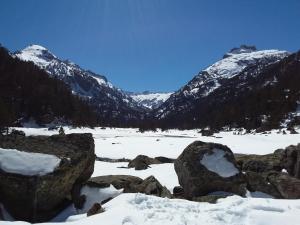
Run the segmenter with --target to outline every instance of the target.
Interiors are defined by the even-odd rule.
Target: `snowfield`
[[[226,145],[235,153],[256,154],[266,154],[271,153],[280,148],[284,148],[290,145],[300,143],[300,134],[288,135],[278,134],[275,130],[270,133],[272,134],[257,134],[235,135],[234,132],[222,132],[218,133],[213,137],[202,136],[197,130],[182,130],[184,131],[175,130],[139,133],[138,129],[112,128],[103,129],[99,128],[91,129],[87,128],[79,129],[81,128],[72,129],[65,127],[65,133],[92,133],[95,141],[95,148],[97,156],[101,157],[114,158],[112,159],[125,158],[132,159],[141,154],[151,157],[163,156],[172,158],[176,158],[181,154],[185,147],[194,141],[214,142]],[[45,128],[19,128],[17,129],[22,130],[28,135],[47,135],[58,134],[58,130],[49,131]]]
[[[217,204],[191,202],[186,200],[160,198],[141,194],[125,194],[111,186],[103,189],[84,187],[81,192],[87,196],[87,202],[82,210],[76,210],[73,206],[69,206],[48,224],[59,224],[90,225],[98,224],[113,225],[201,225],[283,225],[298,225],[300,220],[300,200],[276,200],[263,193],[248,193],[246,199],[238,196],[231,196],[224,199],[219,199]],[[141,154],[152,157],[161,156],[175,158],[179,156],[187,145],[197,140],[225,144],[235,153],[259,154],[273,153],[277,148],[284,148],[292,144],[300,143],[300,134],[293,135],[289,134],[285,135],[273,131],[269,134],[254,134],[236,135],[232,132],[221,132],[212,137],[204,137],[195,130],[180,131],[176,130],[140,133],[137,129],[88,128],[76,129],[65,127],[65,133],[92,133],[95,140],[95,148],[97,156],[115,159],[123,158],[132,159]],[[173,187],[178,185],[178,180],[172,163],[152,165],[148,169],[138,171],[127,167],[128,162],[110,162],[96,161],[93,176],[112,175],[131,175],[145,178],[152,175],[172,192]],[[206,165],[209,169],[225,176],[235,174],[235,169],[220,152],[210,155],[213,160],[207,158],[198,162]],[[87,210],[96,202],[101,202],[109,197],[116,197],[104,205],[105,212],[91,217],[86,216]],[[57,134],[58,130],[49,131],[45,128],[17,128],[29,135],[48,135]],[[0,225],[26,225],[26,222],[4,222]],[[3,165],[2,155],[0,155],[0,167]],[[226,170],[221,170],[220,164],[225,165]],[[10,216],[3,210],[6,220]]]
[[[280,225],[284,224],[289,225],[298,225],[300,217],[300,200],[282,200],[250,198],[242,198],[237,196],[233,196],[218,200],[218,204],[200,203],[176,199],[159,198],[154,196],[149,196],[142,194],[122,194],[110,201],[104,205],[105,212],[100,214],[89,217],[84,214],[69,217],[64,224],[81,225],[93,225],[97,224],[114,225],[187,225],[185,224],[195,225]],[[26,225],[26,222],[16,222],[17,225]],[[15,224],[8,222],[0,222],[0,224]],[[50,223],[59,225],[60,223]]]

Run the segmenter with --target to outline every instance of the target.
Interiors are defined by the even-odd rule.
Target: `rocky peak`
[[[248,53],[254,52],[258,50],[257,49],[255,46],[245,45],[240,45],[242,46],[233,48],[227,53],[222,57],[225,58],[226,58],[231,56],[235,54]]]

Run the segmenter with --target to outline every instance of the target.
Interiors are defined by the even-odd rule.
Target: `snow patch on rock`
[[[59,165],[61,160],[57,157],[53,155],[38,153],[33,153],[25,152],[14,149],[4,149],[0,148],[0,169],[8,173],[20,174],[27,176],[42,176],[53,172],[58,165]]]
[[[225,156],[226,154],[227,153],[220,149],[213,149],[213,154],[204,154],[203,158],[200,161],[201,164],[205,166],[208,170],[218,174],[219,176],[224,177],[230,177],[235,175],[239,173],[238,169],[230,162],[227,160]]]

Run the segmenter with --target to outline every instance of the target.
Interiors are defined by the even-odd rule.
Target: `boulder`
[[[195,141],[184,149],[181,155],[176,160],[174,165],[178,178],[180,184],[183,188],[185,198],[190,199],[197,197],[206,195],[212,192],[223,191],[237,194],[243,196],[246,194],[246,183],[244,176],[238,168],[232,152],[228,147],[220,144],[211,143],[207,143],[199,141]]]
[[[137,185],[142,183],[143,181],[144,180],[138,177],[127,175],[108,175],[106,176],[102,176],[94,177],[88,180],[87,185],[91,187],[101,188],[105,188],[111,186],[109,185],[113,185],[116,189],[123,189],[128,187],[132,185]]]
[[[292,145],[286,148],[283,152],[281,160],[282,165],[283,169],[284,167],[290,175],[300,179],[300,144],[299,144],[296,146]]]
[[[282,162],[281,164],[282,152],[284,150],[278,150],[273,153],[264,155],[256,155],[252,154],[248,155],[242,154],[235,154],[234,156],[236,160],[238,165],[242,171],[249,171],[261,173],[261,172],[274,171],[281,171],[282,169]]]
[[[58,159],[59,164],[51,171],[40,173],[26,174],[18,172],[7,171],[0,165],[0,193],[0,199],[9,213],[17,220],[23,220],[31,222],[40,222],[47,221],[52,218],[70,203],[72,199],[71,194],[73,187],[87,181],[93,172],[95,159],[94,148],[94,141],[91,134],[77,134],[44,136],[32,136],[26,137],[22,135],[13,134],[0,137],[0,148],[5,149],[17,149],[15,150],[6,150],[12,152],[16,151],[21,156],[28,154],[41,153],[36,155],[41,155],[46,156],[52,159]],[[21,162],[26,165],[27,161]],[[48,162],[45,162],[45,167],[47,166]]]
[[[144,180],[138,177],[126,175],[110,175],[106,176],[100,176],[91,178],[87,183],[88,186],[93,187],[100,188],[104,188],[108,187],[112,185],[117,189],[124,189],[123,192],[126,193],[142,193],[150,195],[153,195],[161,197],[167,197],[171,198],[172,196],[168,189],[160,184],[158,180],[155,177],[151,176],[147,178]]]
[[[161,185],[159,181],[153,176],[151,176],[147,178],[141,183],[136,185],[131,185],[125,188],[124,187],[124,192],[127,193],[143,193],[149,195],[154,195],[159,197],[163,197],[172,198],[172,194],[170,192],[166,187]]]
[[[104,212],[104,210],[101,205],[102,204],[96,203],[88,210],[87,215],[88,217],[94,215]]]
[[[135,159],[131,160],[128,165],[128,168],[135,168],[135,170],[143,170],[149,168],[149,165],[153,164],[157,164],[161,163],[157,160],[144,155],[138,155]]]
[[[173,189],[173,196],[176,198],[183,198],[184,196],[184,189],[180,186],[175,186]]]
[[[265,193],[274,197],[275,198],[283,198],[282,196],[273,184],[271,184],[268,180],[268,174],[270,173],[258,173],[250,171],[249,170],[246,174],[246,178],[248,183],[247,188],[249,191],[254,192],[256,191]]]
[[[292,177],[285,173],[281,173],[276,172],[269,174],[268,177],[269,182],[276,188],[283,198],[288,199],[299,199],[300,197],[300,179],[299,179]]]

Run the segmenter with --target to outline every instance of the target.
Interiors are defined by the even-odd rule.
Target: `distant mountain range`
[[[152,110],[157,108],[167,100],[173,92],[157,92],[143,91],[145,92],[137,93],[131,92],[127,92],[138,104],[143,106],[147,108]]]
[[[43,47],[38,45],[30,45],[21,51],[15,53],[15,56],[22,60],[32,62],[39,67],[44,70],[52,77],[54,77],[63,81],[71,88],[73,94],[77,95],[85,99],[96,111],[98,113],[100,124],[111,126],[129,126],[142,119],[147,110],[147,109],[140,105],[122,90],[113,86],[105,77],[88,70],[83,69],[74,63],[68,60],[62,60]]]
[[[14,56],[24,61],[30,61],[47,72],[50,76],[63,81],[68,85],[74,95],[78,96],[87,102],[97,112],[99,124],[110,126],[137,126],[171,128],[203,128],[210,127],[214,129],[220,129],[224,127],[244,127],[249,129],[256,128],[269,129],[290,124],[297,124],[300,105],[300,89],[299,85],[300,79],[298,53],[293,54],[286,51],[274,50],[258,50],[253,46],[242,45],[238,48],[234,48],[223,56],[223,58],[200,72],[184,86],[174,93],[159,93],[147,92],[137,93],[127,92],[115,87],[103,76],[82,68],[71,61],[60,59],[44,47],[37,45],[32,45],[19,52],[15,52]]]

